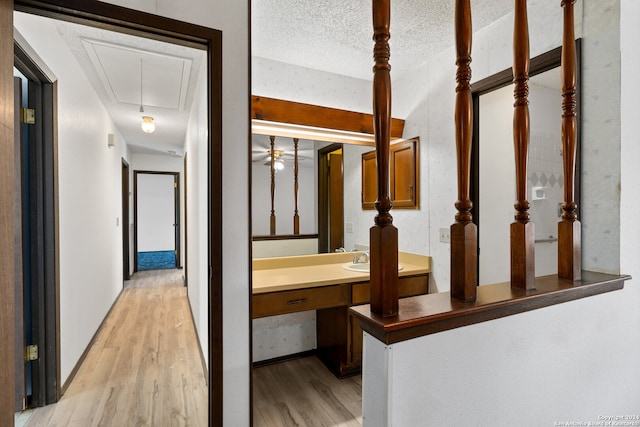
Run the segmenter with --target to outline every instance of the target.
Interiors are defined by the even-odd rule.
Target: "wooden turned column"
[[[450,230],[451,244],[451,297],[457,299],[468,301],[475,301],[476,297],[477,277],[477,226],[472,222],[470,192],[470,174],[472,139],[472,102],[470,81],[471,77],[471,52],[472,30],[470,0],[456,0],[455,9],[455,24],[457,59],[455,119],[455,129],[457,162],[458,198],[455,204],[457,211],[455,221]]]
[[[372,0],[374,36],[375,44],[374,48],[373,87],[373,115],[377,162],[377,179],[378,197],[374,205],[378,212],[375,218],[375,224],[370,230],[370,270],[371,312],[384,317],[395,316],[398,312],[398,231],[392,224],[393,219],[389,212],[392,206],[389,194],[389,156],[391,109],[391,88],[389,59],[390,55],[389,41],[390,37],[390,0]]]
[[[294,146],[294,199],[295,207],[293,221],[293,225],[294,235],[300,234],[299,204],[299,165],[298,148],[299,138],[293,138]]]
[[[274,203],[275,195],[275,167],[274,146],[275,136],[270,136],[271,145],[270,156],[270,162],[271,184],[271,204],[270,227],[270,235],[276,235],[276,220]]]
[[[575,0],[563,0],[561,4],[564,10],[563,42],[561,60],[562,100],[562,141],[564,185],[564,201],[562,207],[562,218],[558,225],[558,277],[566,279],[581,280],[581,226],[576,213],[577,207],[574,198],[574,187],[577,143],[576,85],[576,59],[574,25],[574,8]]]
[[[534,224],[530,220],[528,210],[530,206],[526,198],[527,190],[527,166],[529,139],[528,81],[529,73],[529,42],[526,0],[516,0],[514,16],[514,63],[513,67],[514,83],[514,105],[513,128],[515,159],[516,185],[515,222],[511,224],[511,287],[525,289],[535,289],[535,258],[534,254],[535,242]]]

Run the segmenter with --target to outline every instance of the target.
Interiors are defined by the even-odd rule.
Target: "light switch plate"
[[[439,238],[440,242],[445,243],[449,243],[450,241],[450,230],[447,228],[440,228],[439,231]]]

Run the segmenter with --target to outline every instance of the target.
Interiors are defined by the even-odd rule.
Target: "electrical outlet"
[[[352,233],[353,231],[353,223],[351,222],[346,222],[345,225],[345,232],[348,233]]]
[[[450,230],[447,228],[440,228],[439,233],[439,238],[440,242],[445,243],[449,243],[450,241]]]

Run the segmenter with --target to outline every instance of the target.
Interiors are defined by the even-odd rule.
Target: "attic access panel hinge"
[[[35,109],[23,108],[21,110],[21,120],[23,124],[35,124]]]
[[[38,352],[38,346],[36,345],[30,345],[25,348],[25,362],[33,361],[38,360],[39,357]]]

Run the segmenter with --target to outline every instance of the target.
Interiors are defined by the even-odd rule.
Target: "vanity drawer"
[[[349,285],[343,284],[312,288],[259,294],[253,295],[252,317],[256,318],[289,313],[349,305]]]
[[[428,274],[423,275],[402,277],[399,278],[399,298],[419,295],[428,293]],[[369,282],[352,285],[352,304],[355,305],[369,303],[370,301],[370,286]]]

